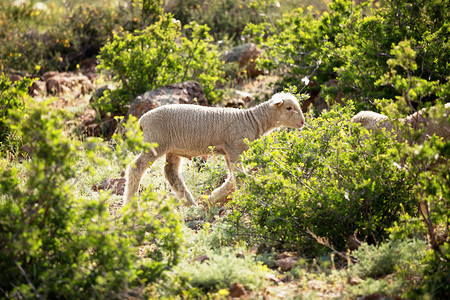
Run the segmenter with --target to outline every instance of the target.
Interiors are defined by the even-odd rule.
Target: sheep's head
[[[295,96],[291,94],[287,93],[277,93],[270,99],[272,107],[280,114],[277,121],[277,127],[282,126],[293,128],[301,128],[304,126],[305,122],[303,114],[298,102]]]

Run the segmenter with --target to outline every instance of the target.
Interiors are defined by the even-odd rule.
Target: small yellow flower
[[[220,289],[217,293],[221,296],[227,296],[229,295],[229,291],[226,289]]]

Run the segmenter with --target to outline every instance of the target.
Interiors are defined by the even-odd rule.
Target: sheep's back
[[[140,118],[140,125],[143,130],[145,139],[154,142],[167,144],[174,148],[193,152],[192,155],[199,155],[199,152],[208,152],[210,146],[220,145],[232,135],[238,134],[236,127],[241,110],[237,109],[216,108],[193,105],[169,105],[163,106],[148,112]]]
[[[371,130],[378,129],[380,124],[388,125],[387,124],[388,117],[382,114],[377,113],[372,111],[361,111],[352,118],[351,121],[353,123],[359,123],[364,127],[367,129]]]

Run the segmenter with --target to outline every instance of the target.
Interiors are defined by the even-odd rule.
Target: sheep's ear
[[[283,105],[283,100],[281,99],[275,99],[274,101],[273,99],[272,105],[277,108],[281,107],[282,103]]]

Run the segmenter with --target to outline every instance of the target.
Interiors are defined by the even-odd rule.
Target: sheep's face
[[[279,126],[283,126],[291,128],[302,128],[305,123],[304,117],[301,109],[296,98],[292,94],[284,93],[277,93],[272,98],[272,104],[274,109],[276,109],[279,113],[277,124]]]

